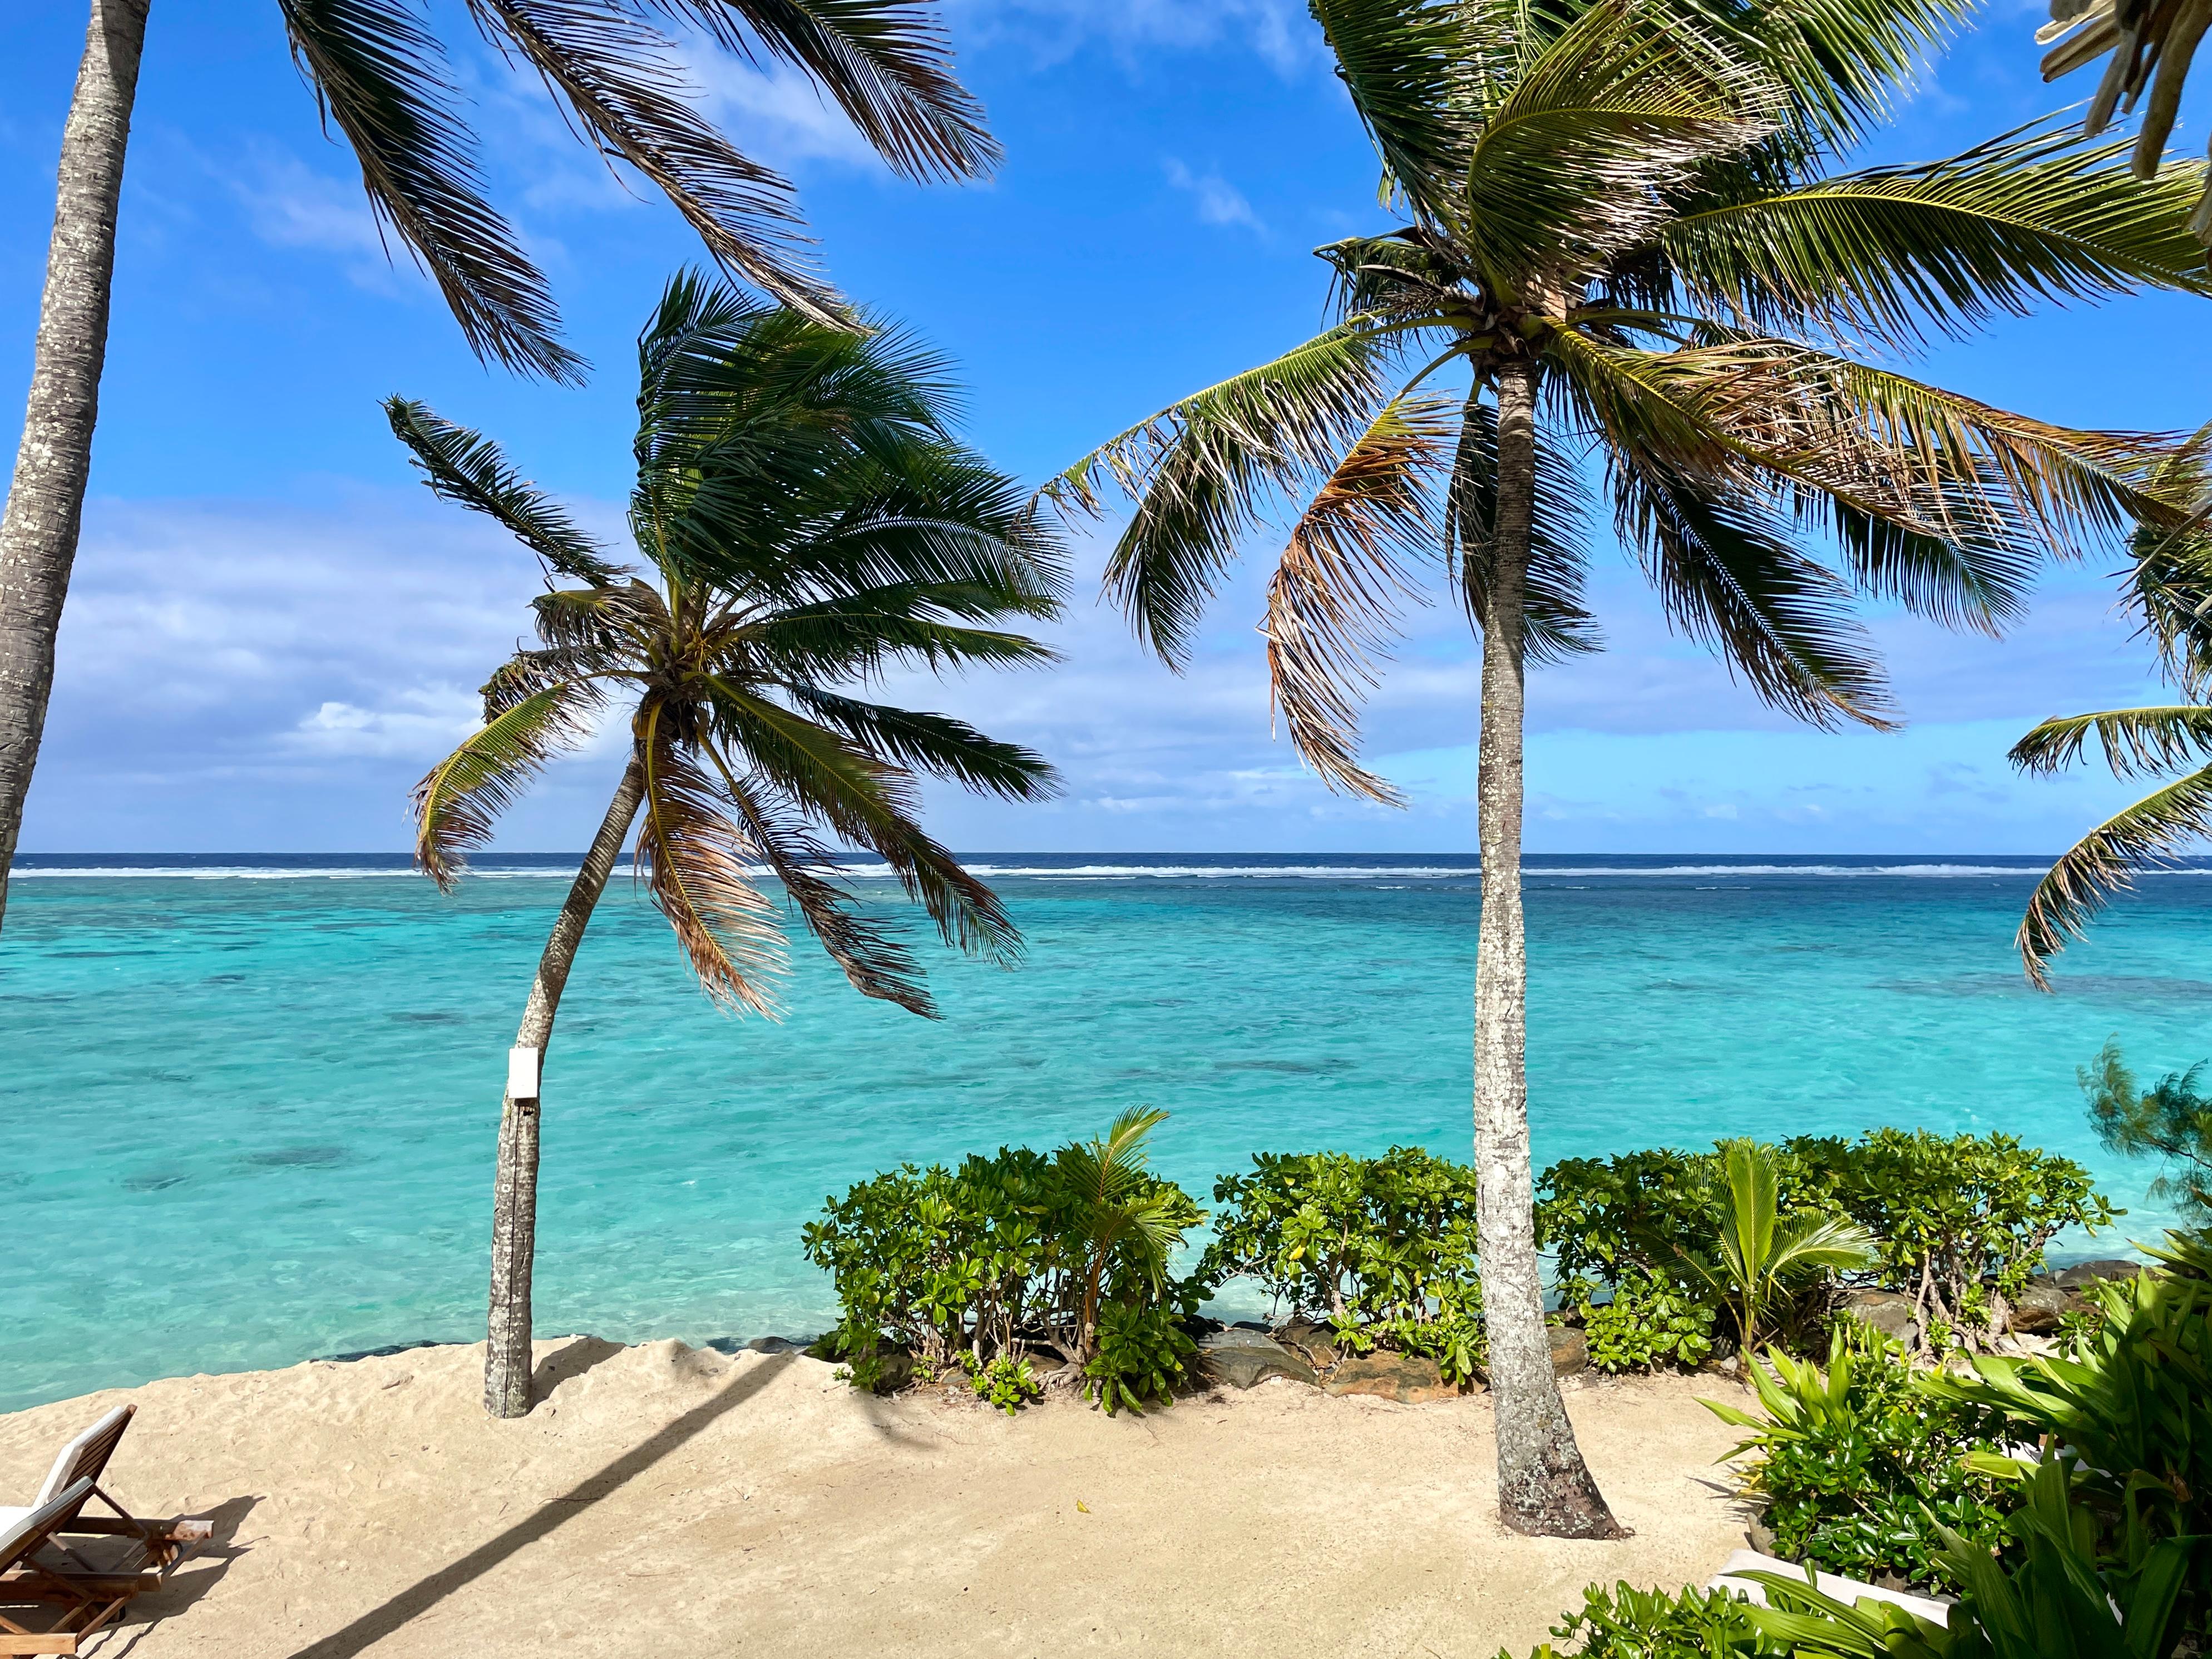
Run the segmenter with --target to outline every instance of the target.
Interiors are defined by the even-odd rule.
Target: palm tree
[[[503,1100],[495,1202],[485,1403],[495,1417],[524,1415],[531,1406],[531,1288],[539,1133],[537,1071],[579,943],[635,819],[635,865],[708,994],[728,1010],[774,1013],[786,936],[760,877],[763,869],[856,989],[928,1017],[933,1009],[914,957],[834,874],[835,845],[866,847],[881,857],[948,943],[1006,964],[1018,958],[1020,939],[998,898],[920,826],[918,774],[1021,801],[1050,793],[1054,774],[1042,759],[950,717],[866,701],[854,693],[897,666],[1021,665],[1052,659],[1043,645],[985,623],[1057,613],[1060,555],[1015,484],[949,437],[942,362],[895,331],[859,331],[747,302],[725,287],[689,274],[672,280],[641,340],[640,420],[628,525],[644,572],[612,563],[560,507],[515,474],[492,443],[398,398],[386,413],[435,494],[492,517],[539,557],[549,587],[534,603],[538,645],[519,650],[484,685],[484,724],[416,786],[417,865],[447,889],[542,768],[616,704],[629,717],[629,760],[544,951],[516,1038],[524,1081]]]
[[[1479,799],[1483,902],[1475,988],[1475,1134],[1503,1515],[1523,1531],[1609,1536],[1618,1529],[1579,1456],[1551,1370],[1533,1232],[1524,1062],[1526,978],[1519,872],[1525,664],[1595,645],[1583,589],[1593,458],[1616,526],[1679,628],[1711,643],[1765,701],[1817,724],[1890,725],[1880,667],[1849,615],[1857,593],[1992,632],[2015,612],[2040,553],[2157,507],[2144,483],[2162,447],[2149,438],[2074,432],[1983,404],[1870,362],[1850,343],[1905,348],[2047,298],[2206,285],[2203,252],[2185,228],[2190,178],[2135,184],[2115,154],[2032,130],[1929,165],[1829,174],[1947,23],[1946,0],[1313,0],[1403,222],[1317,251],[1334,269],[1338,323],[1277,359],[1187,398],[1103,446],[1047,488],[1059,503],[1096,513],[1109,484],[1136,500],[1106,574],[1136,629],[1172,665],[1187,657],[1198,617],[1250,527],[1277,502],[1294,516],[1267,592],[1265,634],[1273,696],[1301,756],[1334,787],[1382,803],[1397,793],[1358,763],[1358,703],[1425,562],[1482,630]]]
[[[976,104],[951,76],[942,36],[919,0],[465,0],[468,17],[501,52],[535,70],[579,138],[655,185],[694,228],[720,266],[807,316],[834,322],[842,304],[802,255],[799,219],[788,182],[742,153],[689,105],[676,42],[658,22],[696,30],[729,49],[792,64],[831,99],[893,168],[914,179],[981,177],[999,158]],[[118,205],[149,0],[92,0],[87,43],[62,143],[56,213],[20,453],[0,526],[0,917],[51,692],[56,637],[76,548],[105,356]],[[472,350],[513,370],[574,382],[586,365],[558,340],[558,316],[544,277],[483,191],[476,140],[463,113],[461,90],[416,0],[276,0],[293,55],[324,116],[352,148],[374,214],[438,285]]]
[[[1863,1270],[1877,1259],[1873,1236],[1856,1222],[1838,1214],[1799,1216],[1784,1224],[1778,1220],[1781,1158],[1773,1146],[1739,1138],[1721,1143],[1721,1163],[1714,1194],[1717,1227],[1712,1257],[1685,1254],[1685,1262],[1728,1307],[1737,1326],[1738,1349],[1745,1374],[1749,1376],[1757,1343],[1768,1329],[1770,1308],[1799,1283],[1821,1274]]]
[[[2191,508],[2178,526],[2154,520],[2137,529],[2124,599],[2139,619],[2138,635],[2150,641],[2162,672],[2183,699],[2169,704],[2048,719],[2025,735],[2008,753],[2014,765],[2032,774],[2051,775],[2081,761],[2093,736],[2116,778],[2170,775],[2172,780],[2091,830],[2064,854],[2039,880],[2014,939],[2029,980],[2039,989],[2050,990],[2049,961],[2071,939],[2081,939],[2092,917],[2139,872],[2166,866],[2180,849],[2212,834],[2212,426],[2207,426],[2159,470],[2158,493]]]

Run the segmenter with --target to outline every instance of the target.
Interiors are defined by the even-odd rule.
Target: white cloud
[[[349,280],[371,291],[391,294],[400,290],[402,266],[417,276],[403,244],[387,240],[376,221],[358,179],[321,173],[277,145],[258,141],[247,148],[240,167],[225,177],[224,183],[244,209],[252,232],[270,246],[307,249],[337,255]]]
[[[1205,223],[1218,225],[1242,225],[1264,235],[1267,228],[1244,196],[1224,179],[1216,168],[1197,174],[1179,158],[1167,157],[1164,166],[1170,185],[1193,197],[1199,218]]]

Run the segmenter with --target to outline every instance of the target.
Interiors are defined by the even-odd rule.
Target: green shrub
[[[1031,1345],[1048,1344],[1080,1364],[1092,1358],[1105,1310],[1116,1305],[1188,1316],[1201,1295],[1197,1282],[1168,1276],[1166,1255],[1204,1215],[1183,1189],[1145,1171],[1141,1143],[1159,1114],[1125,1114],[1103,1140],[1065,1146],[1052,1158],[1020,1147],[965,1158],[958,1168],[907,1166],[874,1176],[825,1201],[823,1218],[804,1229],[806,1256],[831,1274],[843,1316],[830,1345],[849,1365],[854,1385],[874,1389],[887,1378],[886,1343],[912,1352],[918,1370],[934,1376],[960,1361],[975,1377],[1004,1358],[1018,1364]],[[996,1372],[1000,1395],[1010,1372]]]
[[[1096,1351],[1085,1365],[1085,1393],[1111,1415],[1124,1407],[1140,1413],[1144,1404],[1169,1400],[1175,1387],[1184,1381],[1197,1346],[1166,1308],[1115,1300],[1102,1304]]]
[[[1884,1128],[1852,1140],[1798,1137],[1778,1147],[1776,1214],[1785,1226],[1812,1216],[1841,1213],[1873,1234],[1881,1260],[1857,1279],[1913,1294],[1923,1328],[1939,1341],[1948,1335],[1977,1340],[1999,1314],[1984,1287],[1986,1280],[2005,1298],[2017,1297],[2055,1235],[2069,1226],[2103,1227],[2119,1213],[2094,1191],[2090,1176],[2078,1164],[2027,1147],[2009,1135],[1942,1137],[1928,1132]],[[1708,1249],[1722,1201],[1721,1154],[1656,1148],[1607,1159],[1571,1158],[1550,1166],[1539,1179],[1535,1215],[1539,1245],[1553,1253],[1559,1292],[1570,1304],[1592,1300],[1597,1289],[1636,1269],[1657,1271],[1687,1283],[1683,1260]]]
[[[1555,1638],[1578,1644],[1576,1659],[1751,1659],[1752,1656],[1787,1655],[1788,1644],[1763,1637],[1747,1619],[1746,1605],[1726,1592],[1687,1587],[1673,1595],[1659,1589],[1637,1590],[1624,1581],[1609,1589],[1594,1583],[1584,1589],[1585,1604],[1551,1631]],[[1530,1659],[1553,1659],[1554,1649],[1548,1643],[1534,1650]],[[1503,1650],[1498,1659],[1511,1659]]]
[[[1716,1310],[1711,1301],[1684,1288],[1677,1280],[1651,1268],[1626,1268],[1609,1303],[1580,1305],[1591,1365],[1608,1372],[1646,1370],[1662,1366],[1695,1367],[1711,1354]]]
[[[1274,1301],[1279,1316],[1286,1311],[1331,1327],[1340,1346],[1364,1353],[1378,1345],[1437,1358],[1448,1378],[1463,1382],[1485,1364],[1476,1251],[1476,1180],[1474,1170],[1412,1147],[1395,1147],[1378,1158],[1339,1153],[1254,1156],[1252,1173],[1221,1176],[1212,1194],[1222,1208],[1198,1276],[1213,1287],[1237,1275],[1254,1278]]]
[[[1890,1573],[1947,1591],[1958,1588],[1944,1560],[1946,1528],[1984,1548],[1999,1542],[2005,1515],[2014,1504],[2011,1488],[1999,1475],[1967,1467],[1968,1454],[1994,1455],[2002,1419],[1978,1401],[1928,1395],[1897,1346],[1876,1331],[1837,1328],[1826,1371],[1776,1351],[1749,1370],[1764,1412],[1757,1416],[1710,1401],[1703,1402],[1724,1420],[1754,1431],[1730,1455],[1759,1454],[1744,1480],[1747,1490],[1764,1498],[1777,1554],[1866,1581]]]
[[[972,1387],[978,1397],[1012,1416],[1021,1405],[1041,1395],[1042,1389],[1027,1359],[1003,1351],[987,1362],[979,1362],[971,1353],[961,1356]]]
[[[2074,1477],[2080,1501],[2098,1522],[2098,1548],[2108,1562],[2124,1559],[2134,1540],[2196,1536],[2212,1533],[2212,1282],[2147,1273],[2131,1279],[2101,1283],[2092,1293],[2102,1322],[2076,1344],[2072,1358],[1977,1357],[1974,1377],[1941,1375],[1925,1378],[1921,1387],[1929,1397],[2000,1414],[2013,1425],[2012,1437],[2065,1446],[2081,1465]],[[2212,1616],[2212,1572],[2186,1598],[2187,1614],[2200,1631]]]

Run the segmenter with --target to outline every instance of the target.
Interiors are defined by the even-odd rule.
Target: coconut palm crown
[[[933,1010],[911,956],[825,870],[838,843],[867,848],[881,857],[951,943],[1003,960],[1018,952],[1018,938],[995,896],[918,825],[918,773],[1018,800],[1049,793],[1052,769],[1030,750],[988,738],[958,720],[864,700],[853,690],[896,666],[1018,665],[1052,659],[1035,640],[980,624],[1053,615],[1060,580],[1057,550],[1012,483],[947,436],[940,363],[894,331],[856,334],[745,301],[726,289],[689,275],[672,282],[641,343],[640,422],[629,526],[645,574],[616,564],[483,440],[398,398],[386,405],[392,426],[440,495],[492,516],[539,556],[551,583],[534,605],[538,645],[519,650],[484,686],[484,722],[414,791],[419,866],[447,887],[542,767],[617,701],[627,710],[640,804],[635,865],[708,992],[731,1006],[770,1011],[783,937],[756,870],[765,867],[857,989],[926,1014]]]
[[[921,829],[918,782],[928,775],[1018,800],[1048,794],[1054,776],[1039,757],[951,719],[860,696],[895,670],[1041,664],[1053,654],[1031,638],[990,624],[1054,614],[1062,579],[1058,546],[1014,483],[954,441],[941,362],[892,329],[831,326],[690,274],[672,280],[641,339],[636,476],[627,516],[638,565],[620,565],[483,438],[396,398],[386,411],[434,493],[494,518],[539,557],[549,586],[534,602],[538,643],[518,650],[483,686],[484,723],[416,787],[418,864],[447,888],[545,764],[617,706],[629,716],[628,763],[548,940],[521,1016],[501,1117],[495,1187],[485,1401],[495,1417],[525,1415],[532,1405],[532,1299],[542,1059],[576,951],[635,819],[634,865],[708,994],[729,1008],[773,1012],[787,942],[764,872],[858,990],[927,1016],[933,1007],[912,953],[834,872],[839,845],[874,851],[953,945],[1004,963],[1018,954],[1019,937],[998,898]]]
[[[1285,355],[1177,402],[1086,456],[1047,489],[1062,505],[1096,513],[1115,489],[1136,503],[1106,571],[1136,630],[1172,665],[1187,657],[1198,619],[1255,526],[1277,510],[1290,522],[1262,623],[1274,700],[1297,751],[1333,787],[1381,802],[1398,793],[1358,763],[1358,708],[1403,613],[1434,582],[1484,634],[1479,817],[1485,882],[1476,987],[1476,1136],[1504,1516],[1522,1529],[1607,1535],[1616,1528],[1581,1462],[1550,1371],[1529,1209],[1519,860],[1524,664],[1596,647],[1583,585],[1595,507],[1648,574],[1674,626],[1711,644],[1761,698],[1819,725],[1892,723],[1881,670],[1850,610],[1863,597],[1993,633],[2018,611],[2038,561],[2167,510],[2152,493],[2163,440],[2069,430],[1922,383],[1881,360],[2045,301],[2207,286],[2203,252],[2185,226],[2201,168],[2132,179],[2123,151],[2036,127],[1926,166],[1833,172],[1954,21],[1943,0],[1311,0],[1352,102],[1376,146],[1395,222],[1316,251],[1334,268],[1337,322]]]

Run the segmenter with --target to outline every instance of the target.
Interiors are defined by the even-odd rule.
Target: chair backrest
[[[56,1531],[75,1519],[92,1492],[94,1482],[89,1479],[80,1479],[52,1498],[33,1508],[19,1520],[0,1528],[0,1573],[5,1573],[33,1553]]]
[[[97,1483],[136,1410],[135,1405],[114,1407],[62,1448],[33,1504],[44,1505],[80,1479]]]

